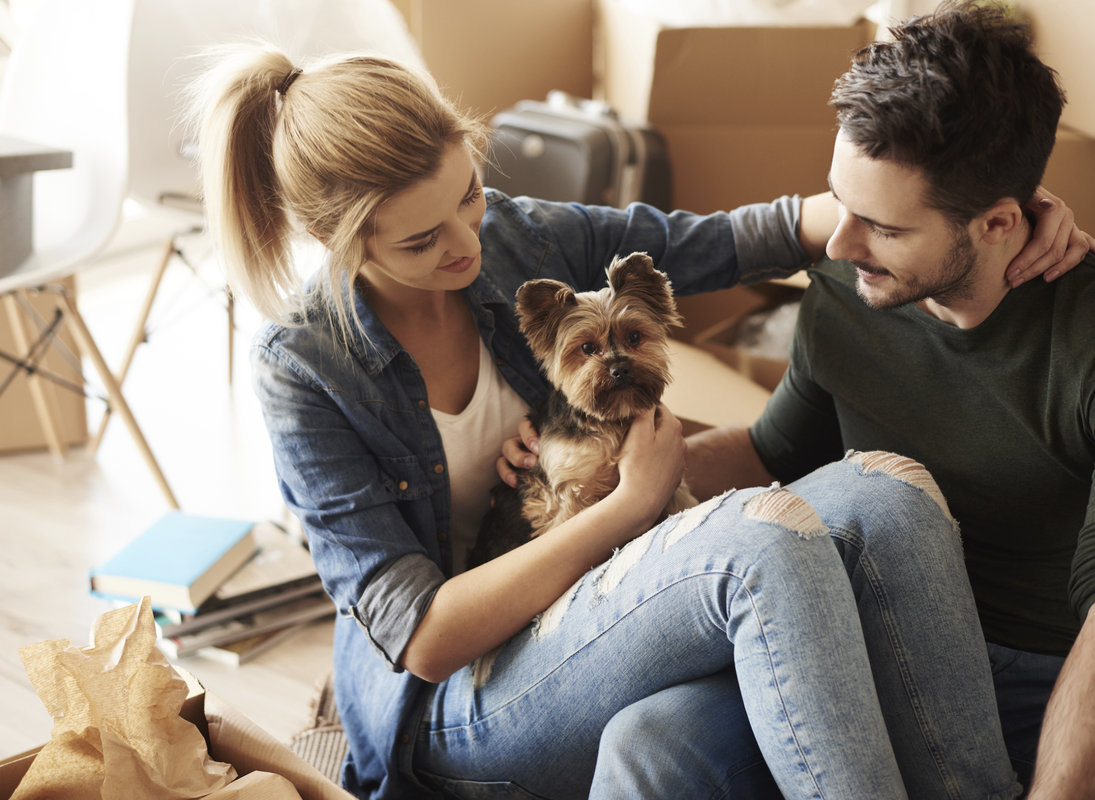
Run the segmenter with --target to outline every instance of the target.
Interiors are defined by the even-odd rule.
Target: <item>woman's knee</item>
[[[705,538],[724,536],[739,540],[738,544],[756,541],[758,531],[764,529],[773,533],[786,533],[795,534],[791,538],[810,539],[828,535],[828,528],[810,503],[786,488],[773,485],[772,487],[729,492],[686,511],[667,521],[662,550],[668,549],[695,531],[703,530]]]
[[[908,457],[885,451],[849,451],[841,461],[832,463],[791,484],[789,488],[807,499],[831,528],[868,534],[875,529],[893,532],[903,527],[926,534],[932,531],[958,542],[958,525],[938,484],[924,465]]]
[[[827,550],[830,530],[810,503],[786,488],[775,486],[766,488],[757,487],[725,494],[669,519],[652,542],[651,555],[656,558],[684,559],[686,568],[740,577],[747,572],[755,573],[792,569],[803,559],[810,561],[818,550]]]
[[[874,473],[881,473],[895,480],[919,490],[929,497],[939,508],[945,518],[953,522],[953,518],[946,500],[940,488],[926,467],[913,459],[900,455],[884,451],[870,451],[864,452],[852,451],[845,457],[848,462],[858,466],[864,476]]]

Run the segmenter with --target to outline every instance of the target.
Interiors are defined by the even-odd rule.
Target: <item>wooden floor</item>
[[[0,455],[0,759],[47,742],[53,723],[31,686],[19,658],[18,648],[44,640],[71,638],[73,646],[85,646],[93,619],[113,605],[88,595],[87,573],[169,509],[124,426],[114,419],[95,458],[79,448],[61,462],[44,452]],[[278,496],[269,445],[250,385],[246,352],[258,319],[246,308],[238,309],[234,385],[227,384],[227,316],[216,290],[220,277],[205,243],[196,239],[187,250],[196,249],[207,286],[177,262],[169,270],[153,313],[153,329],[148,343],[140,348],[124,387],[130,406],[182,508],[191,513],[284,521],[284,508]],[[208,691],[224,699],[283,742],[306,725],[314,684],[330,667],[332,622],[318,623],[244,667],[235,668],[196,657],[178,662],[201,679]],[[159,243],[107,257],[102,266],[83,275],[78,284],[78,304],[105,357],[116,370],[159,252]],[[88,401],[88,416],[93,431],[103,408],[99,401]]]

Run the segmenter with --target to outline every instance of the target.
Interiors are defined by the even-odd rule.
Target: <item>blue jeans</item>
[[[1001,732],[989,666],[954,524],[926,471],[906,459],[882,469],[858,453],[780,490],[759,488],[730,493],[676,516],[621,549],[608,563],[590,572],[528,628],[489,656],[431,689],[421,721],[412,760],[418,780],[452,797],[580,797],[1009,798],[1019,794]]]

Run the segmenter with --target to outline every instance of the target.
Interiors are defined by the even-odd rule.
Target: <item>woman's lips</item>
[[[462,273],[471,267],[475,262],[475,257],[465,257],[444,266],[438,267],[439,270],[451,273]]]

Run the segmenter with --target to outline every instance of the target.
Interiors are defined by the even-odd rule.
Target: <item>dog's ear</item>
[[[558,281],[547,279],[541,279],[526,282],[518,288],[516,309],[520,320],[520,330],[527,338],[536,356],[542,360],[553,350],[560,323],[569,311],[577,306],[574,289]]]
[[[664,273],[655,269],[652,260],[645,252],[635,252],[625,258],[615,257],[608,269],[609,286],[616,297],[636,300],[647,305],[666,325],[682,325],[683,321],[677,312],[670,281]]]

